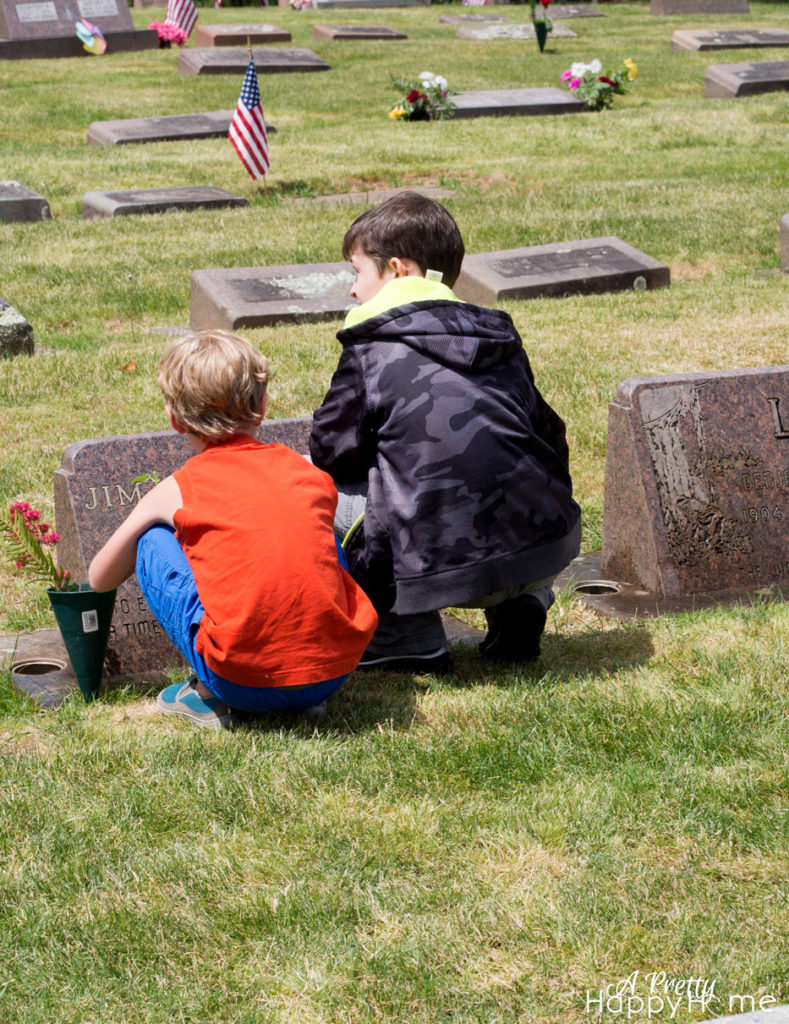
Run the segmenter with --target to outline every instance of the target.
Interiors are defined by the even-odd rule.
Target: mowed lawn
[[[686,1022],[789,1003],[787,609],[780,600],[631,622],[605,618],[565,591],[552,609],[540,661],[507,671],[482,664],[471,649],[457,651],[451,676],[354,675],[318,724],[284,715],[232,733],[209,734],[156,714],[153,686],[110,690],[90,708],[77,700],[45,713],[17,695],[0,672],[0,1021],[24,1024],[378,1024],[580,1024],[594,1019]],[[751,0],[749,15],[654,17],[643,2],[600,4],[604,17],[562,21],[578,38],[550,40],[542,56],[533,41],[460,41],[442,13],[480,13],[454,5],[378,10],[200,9],[200,22],[271,22],[332,64],[330,72],[260,76],[265,116],[275,125],[266,190],[252,183],[226,139],[115,147],[87,146],[87,126],[97,120],[233,109],[240,76],[177,76],[177,49],[0,64],[0,178],[20,181],[50,200],[51,222],[0,225],[0,295],[34,324],[38,354],[0,361],[0,498],[26,498],[53,517],[53,473],[66,446],[80,439],[166,428],[155,371],[168,340],[188,326],[190,277],[194,269],[338,261],[344,229],[366,206],[311,203],[315,196],[395,186],[442,185],[471,253],[613,234],[671,267],[670,289],[505,303],[525,341],[540,389],[567,422],[576,495],[584,514],[584,551],[601,548],[608,405],[619,382],[637,376],[786,364],[789,275],[779,272],[778,223],[789,210],[789,94],[779,92],[735,100],[705,100],[704,71],[710,63],[789,59],[789,49],[693,53],[669,49],[676,28],[789,27],[789,4]],[[455,90],[555,86],[571,63],[596,58],[613,70],[632,57],[639,77],[609,111],[564,117],[494,118],[411,124],[389,120],[392,75],[442,74]],[[331,322],[276,326],[245,332],[273,361],[269,416],[309,415],[321,401],[339,353]],[[90,191],[202,184],[227,188],[250,199],[249,209],[82,220],[81,196]],[[46,596],[5,562],[0,567],[0,635],[54,626]],[[384,23],[409,35],[398,41],[313,41],[314,25]],[[529,6],[496,6],[495,14],[526,23]],[[137,27],[164,16],[157,8],[131,12]]]

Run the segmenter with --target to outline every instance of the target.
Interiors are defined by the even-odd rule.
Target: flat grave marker
[[[741,589],[752,592],[769,586],[789,583],[789,365],[633,379],[621,383],[609,408],[608,437],[601,571],[607,579],[637,585],[643,594],[671,598]]]
[[[45,198],[15,180],[0,181],[0,222],[33,222],[52,218],[49,204]]]
[[[311,5],[313,9],[323,10],[332,9],[365,9],[422,7],[430,5],[430,0],[312,0]],[[280,6],[287,5],[287,0],[279,0]]]
[[[54,474],[56,527],[60,535],[58,555],[61,564],[70,569],[77,582],[86,581],[89,562],[152,484],[131,483],[138,476],[155,473],[161,479],[178,469],[194,452],[187,439],[172,431],[80,441],[69,446],[63,454],[60,468]],[[105,675],[121,678],[144,677],[151,681],[157,680],[168,666],[183,665],[183,660],[152,615],[133,575],[118,590],[105,664]],[[284,443],[305,454],[308,450],[310,419],[265,420],[257,432],[260,440]]]
[[[23,315],[0,297],[0,357],[4,358],[21,354],[34,354],[34,341],[33,328]]]
[[[748,997],[744,1002],[746,1006],[752,1003],[761,1008],[738,1014],[705,1021],[699,1024],[789,1024],[789,1003],[782,1006],[772,1006],[770,1002],[775,1000],[771,996],[761,997]],[[735,1001],[739,997],[734,997]]]
[[[199,113],[99,121],[93,122],[88,128],[87,143],[94,145],[136,144],[227,137],[234,110]],[[266,127],[269,135],[277,130],[266,121]]]
[[[407,39],[407,35],[403,33],[386,26],[376,25],[315,25],[313,31],[313,37],[317,40],[347,40],[370,39],[376,40]]]
[[[555,87],[542,88],[499,90],[483,90],[462,92],[457,94],[452,98],[455,108],[451,116],[455,118],[472,118],[486,116],[532,116],[581,113],[587,110],[586,105],[579,99],[570,93]]]
[[[650,14],[660,16],[690,15],[705,14],[746,14],[750,13],[748,0],[651,0],[650,9]]]
[[[392,188],[388,189],[378,189],[320,196],[312,198],[305,198],[297,199],[296,203],[321,203],[329,205],[343,203],[357,203],[374,205],[401,193],[404,188]],[[438,199],[452,197],[455,191],[435,186],[415,186],[407,190],[429,198]]]
[[[170,212],[176,210],[213,209],[231,207],[249,207],[249,201],[226,190],[212,186],[192,186],[188,187],[164,188],[85,193],[82,200],[82,217],[87,219]]]
[[[641,290],[669,287],[670,272],[667,266],[613,236],[469,255],[464,259],[459,277],[454,289],[459,298],[480,305],[492,305],[503,299],[524,299],[598,293],[630,289]]]
[[[767,28],[765,29],[708,30],[678,30],[673,33],[671,44],[672,50],[695,51],[709,51],[725,49],[778,47],[789,47],[789,30],[778,28]]]
[[[565,5],[551,5],[547,12],[551,21],[565,19],[595,17],[605,17],[604,12],[599,10],[589,4]]]
[[[440,15],[439,22],[443,24],[468,25],[474,25],[490,23],[511,23],[511,20],[505,17],[497,15],[480,13],[481,14],[462,14]]]
[[[214,48],[210,49],[189,49],[180,51],[178,59],[178,74],[184,76],[199,75],[236,74],[242,77],[249,63],[249,55],[246,49]],[[308,49],[297,49],[275,48],[267,50],[253,50],[253,58],[258,75],[266,74],[327,71],[331,66]]]
[[[759,62],[711,65],[707,67],[705,75],[705,97],[710,98],[734,98],[776,91],[789,91],[789,60]]]
[[[781,218],[779,233],[780,247],[780,267],[782,271],[789,273],[789,212]]]
[[[75,21],[85,19],[99,26],[106,39],[109,52],[158,48],[158,36],[154,30],[135,29],[126,0],[0,0],[0,59],[54,58],[87,55],[75,32]]]
[[[316,264],[199,270],[192,273],[191,286],[190,325],[193,330],[220,328],[234,330],[283,322],[314,321],[341,317],[355,303],[349,293],[355,275],[347,263]]]
[[[248,38],[252,45],[271,43],[290,42],[292,38],[291,33],[277,26],[266,24],[225,25],[219,24],[198,24],[195,28],[193,40],[196,48],[204,47],[239,46],[245,45]]]
[[[458,28],[456,35],[458,39],[485,40],[537,39],[533,24],[527,23],[523,24],[499,24],[465,25]],[[562,24],[554,24],[548,39],[555,38],[562,38],[566,39],[577,38],[577,34]]]

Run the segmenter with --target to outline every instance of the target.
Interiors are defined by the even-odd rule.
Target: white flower
[[[419,74],[418,78],[423,81],[426,85],[432,82],[435,77],[433,73],[429,71],[424,71]]]
[[[589,69],[591,73],[596,75],[600,73],[602,69],[602,65],[599,59],[594,59],[589,65]]]
[[[574,62],[571,66],[570,70],[574,78],[582,78],[587,70],[587,65],[581,62]]]
[[[438,75],[434,77],[434,83],[439,89],[444,90],[447,88],[447,80],[441,76]]]

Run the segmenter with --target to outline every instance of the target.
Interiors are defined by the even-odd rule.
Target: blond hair
[[[180,338],[169,346],[160,365],[159,384],[170,412],[174,419],[189,431],[207,440],[218,440],[237,433],[260,420],[260,406],[266,391],[269,374],[269,361],[245,339],[235,334],[220,330],[200,332]]]

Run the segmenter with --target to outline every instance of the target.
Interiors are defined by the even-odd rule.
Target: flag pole
[[[253,62],[253,55],[250,37],[248,34],[247,39],[247,45],[249,60]],[[265,172],[262,176],[263,180],[263,187],[264,193],[267,198],[268,192]],[[261,101],[261,116],[265,122],[265,117],[262,105],[262,99]]]

